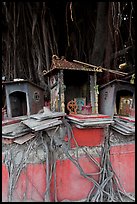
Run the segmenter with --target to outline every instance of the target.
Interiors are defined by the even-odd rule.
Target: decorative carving
[[[77,111],[78,107],[76,101],[77,100],[72,100],[68,102],[67,105],[67,109],[69,110],[69,114],[77,114]]]
[[[36,91],[35,90],[33,97],[35,101],[35,102],[39,102],[40,100],[40,93]]]

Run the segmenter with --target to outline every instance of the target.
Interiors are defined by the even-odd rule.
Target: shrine
[[[43,108],[44,104],[44,89],[41,87],[33,83],[26,80],[16,80],[14,81],[7,81],[2,83],[3,87],[3,89],[5,92],[5,101],[7,112],[8,119],[9,118],[26,115],[28,116],[31,114],[37,113],[39,111]]]
[[[102,114],[104,114],[112,116],[117,115],[130,116],[133,109],[134,111],[135,109],[135,86],[129,82],[127,81],[115,79],[115,80],[101,86],[100,85],[99,92],[99,112]]]
[[[101,68],[93,68],[86,66],[80,64],[75,62],[70,62],[63,58],[61,59],[56,56],[53,56],[52,60],[51,69],[48,71],[44,71],[44,76],[48,78],[49,85],[50,89],[50,95],[51,107],[50,107],[52,111],[62,111],[68,113],[66,114],[72,113],[76,114],[77,113],[84,113],[89,114],[93,113],[94,114],[98,114],[98,93],[97,76],[97,72],[102,72]]]

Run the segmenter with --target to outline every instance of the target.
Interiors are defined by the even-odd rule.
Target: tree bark
[[[90,64],[91,63],[95,65],[102,65],[103,63],[105,47],[106,47],[106,38],[107,18],[108,5],[107,2],[98,2],[97,11],[97,16],[96,27],[94,43],[93,48],[91,60]]]

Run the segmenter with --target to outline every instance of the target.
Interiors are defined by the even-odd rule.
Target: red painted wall
[[[122,185],[127,192],[135,192],[135,144],[130,143],[128,144],[119,145],[111,147],[110,153],[111,155],[110,159],[113,167],[116,173],[119,178]]]
[[[67,160],[58,160],[57,163],[57,194],[58,201],[61,201],[65,199],[73,200],[77,200],[84,199],[88,194],[93,184],[91,183],[81,176],[78,170],[75,166],[70,160],[66,159]],[[40,201],[44,201],[44,194],[46,187],[46,177],[45,164],[28,164],[27,168],[23,170],[21,174],[17,183],[16,188],[13,195],[14,199],[18,201],[22,201],[26,192],[26,200]],[[133,193],[135,192],[135,144],[125,144],[121,145],[113,146],[110,151],[111,155],[110,160],[111,158],[112,165],[122,184],[126,191]],[[2,165],[2,200],[3,202],[7,201],[8,187],[8,182],[9,180],[7,168],[6,169],[4,162]],[[99,170],[96,166],[83,156],[81,156],[79,160],[80,163],[86,173],[95,172]],[[53,182],[52,180],[51,190],[52,188],[51,197],[54,201],[54,195]],[[99,158],[96,159],[99,161]],[[96,175],[96,179],[98,179],[97,177]]]
[[[46,176],[45,165],[43,164],[28,164],[26,168],[23,169],[16,184],[15,189],[13,193],[13,201],[19,201],[17,202],[29,200],[36,201],[43,201],[46,187]],[[7,202],[8,200],[8,187],[9,177],[8,170],[4,163],[2,165],[2,200],[3,202]]]
[[[8,171],[5,164],[3,162],[2,167],[2,202],[6,202],[8,197],[8,188],[9,176]]]
[[[59,161],[58,159],[57,164],[57,195],[58,201],[61,201],[65,199],[72,200],[79,200],[87,197],[89,191],[93,186],[94,184],[82,176],[77,168],[70,160],[66,159],[67,160]],[[83,157],[80,157],[79,162],[84,171],[84,172],[89,173],[99,172],[99,168],[92,162],[88,160],[85,156],[81,156]],[[98,175],[92,177],[96,180],[98,180]],[[98,160],[99,162],[99,158],[95,158]]]
[[[75,141],[76,140],[78,145],[81,146],[98,146],[102,144],[103,143],[104,135],[104,128],[88,128],[80,129],[74,126],[72,128],[75,140],[74,139],[71,139],[71,146],[72,148],[76,147]],[[67,141],[67,138],[66,139]]]

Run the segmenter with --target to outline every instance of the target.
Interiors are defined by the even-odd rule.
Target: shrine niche
[[[32,114],[37,113],[42,109],[43,109],[44,103],[44,89],[41,87],[29,81],[25,80],[20,80],[18,81],[7,81],[2,83],[5,90],[6,98],[6,104],[7,114],[8,118],[27,115],[28,116]]]
[[[98,89],[97,82],[97,72],[102,72],[101,69],[97,69],[82,65],[78,63],[74,62],[70,62],[63,58],[64,59],[59,59],[58,57],[54,56],[53,55],[51,67],[49,71],[45,71],[43,72],[45,77],[49,83],[50,91],[50,107],[52,111],[60,111],[65,112],[68,114],[71,112],[78,114],[82,113],[82,106],[84,106],[88,105],[92,106],[92,113],[98,114],[98,92],[97,87]],[[72,111],[72,107],[73,105],[73,109]]]
[[[122,80],[118,80],[116,79],[106,84],[101,86],[99,92],[99,112],[102,114],[104,114],[112,116],[117,115],[130,116],[132,111],[135,110],[135,88],[134,84],[131,84],[130,82]]]

